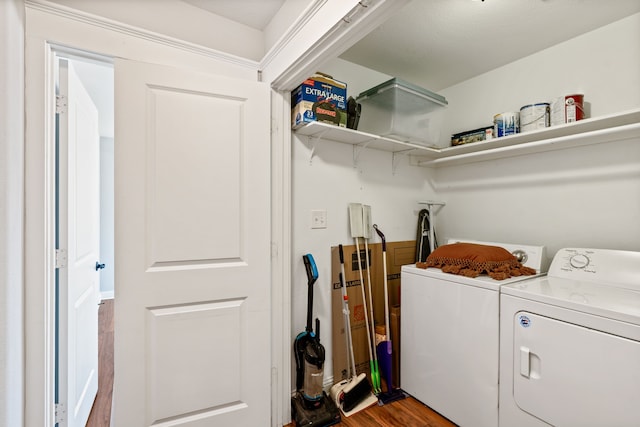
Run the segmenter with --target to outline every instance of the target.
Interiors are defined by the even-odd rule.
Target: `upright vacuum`
[[[322,427],[334,425],[341,421],[340,414],[335,404],[323,391],[323,373],[325,358],[325,350],[320,341],[320,321],[316,318],[316,329],[314,333],[312,326],[313,286],[318,278],[318,271],[312,255],[308,254],[303,256],[308,281],[307,316],[306,329],[295,337],[293,349],[296,363],[296,391],[292,399],[292,414],[297,426]]]

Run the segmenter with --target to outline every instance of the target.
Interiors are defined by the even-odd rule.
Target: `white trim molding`
[[[21,0],[11,0],[0,2],[0,92],[3,96],[0,100],[0,207],[0,291],[0,425],[11,426],[22,426],[24,421],[24,404],[25,400],[24,387],[25,348],[24,339],[25,320],[24,309],[24,206],[24,122],[24,8]]]
[[[25,185],[25,259],[29,259],[29,268],[25,270],[25,326],[26,330],[25,397],[25,427],[54,426],[54,377],[55,367],[54,362],[55,328],[54,316],[55,256],[55,221],[53,209],[55,198],[55,117],[54,54],[50,45],[26,38],[26,82],[25,100],[27,121],[31,124],[26,128]]]
[[[259,66],[258,62],[219,51],[172,37],[119,22],[103,17],[95,15],[44,0],[25,0],[26,6],[32,9],[41,11],[83,23],[117,32],[123,35],[129,36],[178,49],[191,53],[204,56],[219,61],[251,69],[258,70]]]
[[[318,69],[328,60],[336,58],[352,45],[388,19],[392,13],[407,4],[409,0],[327,0],[314,3],[323,7],[310,9],[315,14],[303,22],[304,26],[296,26],[291,29],[292,34],[285,34],[275,49],[283,53],[273,58],[267,56],[260,66],[264,80],[278,90],[292,90],[302,81]],[[307,35],[311,33],[320,35],[315,39]]]
[[[272,271],[271,278],[272,300],[272,396],[271,400],[272,410],[272,427],[279,427],[292,421],[290,412],[292,343],[290,342],[291,328],[291,244],[292,235],[291,224],[291,134],[289,122],[290,112],[290,92],[271,91],[271,160],[272,180],[271,184],[272,218],[271,234],[272,238]]]
[[[319,12],[324,5],[329,0],[313,0],[312,2],[290,27],[271,48],[262,59],[260,63],[260,68],[261,70],[267,67],[286,50],[288,46],[301,36],[306,26]]]

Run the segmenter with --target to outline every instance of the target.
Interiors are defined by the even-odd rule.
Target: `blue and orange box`
[[[330,76],[321,73],[317,73],[307,79],[291,93],[292,117],[292,128],[295,129],[300,127],[307,123],[315,121],[329,123],[346,128],[347,116],[347,84],[334,79]]]

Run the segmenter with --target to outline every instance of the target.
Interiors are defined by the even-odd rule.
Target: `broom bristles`
[[[343,411],[348,412],[355,408],[357,405],[370,395],[371,391],[371,386],[367,379],[365,374],[360,374],[359,376],[352,378],[351,382],[343,389]]]

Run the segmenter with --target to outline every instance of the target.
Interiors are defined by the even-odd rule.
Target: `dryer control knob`
[[[582,269],[589,265],[590,260],[589,259],[586,255],[582,254],[576,254],[570,258],[570,263],[572,267]]]

